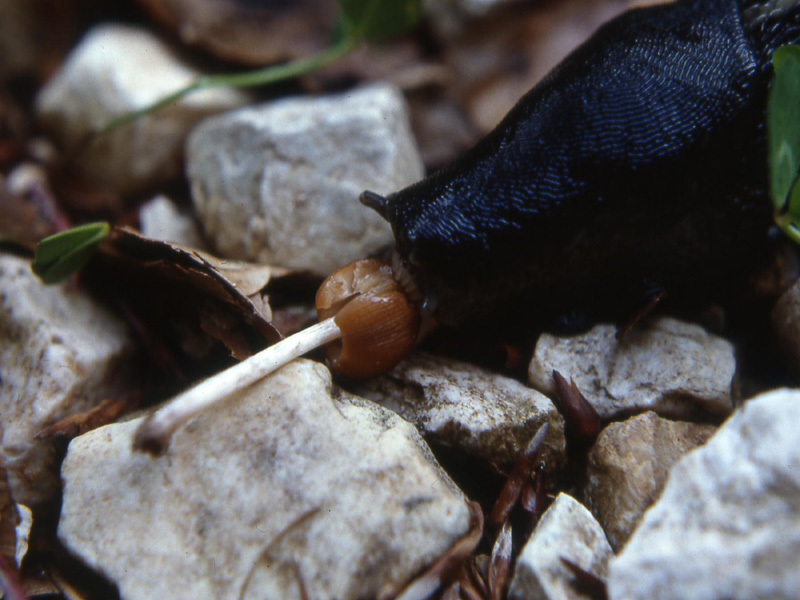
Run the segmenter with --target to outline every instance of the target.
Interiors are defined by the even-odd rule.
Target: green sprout
[[[110,231],[110,224],[103,222],[86,224],[63,231],[43,239],[37,246],[32,264],[32,271],[47,284],[54,284],[63,282],[80,269],[87,263],[95,249],[108,235]]]
[[[267,85],[309,73],[337,60],[353,50],[364,41],[375,42],[410,30],[421,17],[421,0],[339,0],[338,41],[318,54],[281,64],[240,73],[199,76],[187,85],[147,106],[128,112],[110,120],[93,132],[93,136],[102,135],[170,105],[179,99],[197,90],[216,87],[253,87]]]
[[[768,99],[767,121],[770,191],[775,211],[775,221],[788,236],[796,242],[800,244],[800,46],[788,45],[776,49],[773,54],[774,76]]]

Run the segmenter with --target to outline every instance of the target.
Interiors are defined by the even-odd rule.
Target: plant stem
[[[209,407],[228,398],[233,394],[247,387],[309,351],[341,337],[341,331],[331,317],[280,341],[232,367],[209,378],[180,394],[145,419],[139,427],[135,435],[134,448],[156,455],[161,454],[167,447],[172,434],[176,429]]]
[[[355,38],[348,36],[338,43],[313,56],[238,74],[220,74],[199,76],[187,85],[145,107],[128,112],[112,119],[93,131],[93,136],[105,134],[174,103],[191,92],[202,89],[217,87],[252,87],[266,85],[299,76],[322,67],[340,58],[356,47],[357,43]]]
[[[800,233],[790,214],[784,214],[776,213],[775,218],[775,222],[790,239],[796,243],[800,244]]]

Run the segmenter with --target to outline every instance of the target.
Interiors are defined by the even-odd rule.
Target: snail
[[[462,158],[421,181],[386,197],[366,191],[360,201],[379,212],[391,225],[396,244],[392,267],[369,259],[341,268],[324,283],[316,298],[321,322],[220,374],[244,386],[267,373],[247,366],[261,355],[293,344],[296,357],[314,346],[336,341],[329,349],[330,365],[347,376],[368,377],[392,367],[415,343],[423,319],[456,325],[524,300],[543,311],[568,310],[586,299],[616,305],[639,286],[676,291],[714,290],[741,278],[771,247],[772,208],[768,198],[764,113],[771,71],[770,54],[778,46],[800,40],[800,0],[681,0],[632,10],[609,22],[520,100],[499,125]],[[189,391],[148,418],[137,435],[136,447],[158,452],[175,428],[209,403],[207,385],[218,376]]]
[[[315,303],[320,321],[333,317],[343,336],[327,345],[328,363],[334,371],[351,378],[369,378],[383,373],[399,362],[416,343],[420,326],[420,313],[394,277],[389,264],[376,259],[366,259],[353,262],[337,270],[324,281],[317,292]]]

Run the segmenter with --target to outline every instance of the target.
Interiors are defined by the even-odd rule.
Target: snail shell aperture
[[[420,326],[420,315],[394,278],[390,264],[376,259],[362,259],[344,266],[332,273],[321,285],[316,296],[316,308],[320,320],[332,317],[341,331],[341,339],[327,345],[327,355],[331,368],[338,373],[351,378],[369,378],[384,372],[399,362],[416,343]]]

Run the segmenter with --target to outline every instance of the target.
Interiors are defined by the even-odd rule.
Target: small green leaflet
[[[773,54],[774,76],[768,99],[767,122],[770,180],[770,190],[776,213],[776,223],[795,241],[800,243],[800,177],[800,170],[800,46],[788,45],[776,49]]]
[[[109,223],[97,222],[83,225],[58,233],[43,239],[37,246],[32,265],[33,272],[47,284],[53,284],[62,282],[83,267],[88,261],[96,247],[108,236],[110,229]]]
[[[339,9],[344,30],[346,36],[369,41],[377,41],[404,33],[412,28],[420,18],[422,9],[421,0],[339,0]]]

